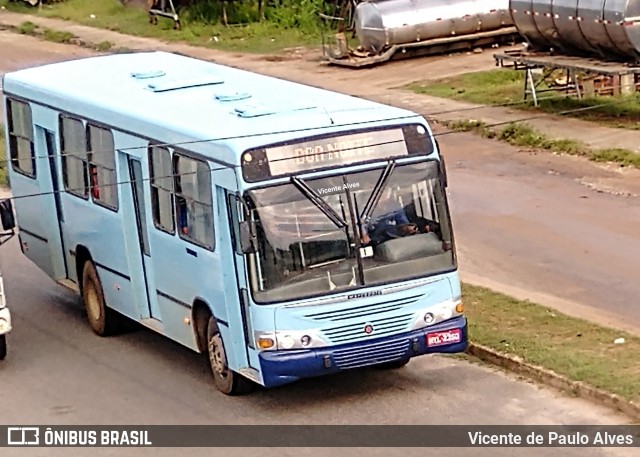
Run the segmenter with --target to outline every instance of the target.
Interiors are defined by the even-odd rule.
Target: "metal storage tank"
[[[557,49],[569,54],[596,54],[602,58],[624,58],[636,61],[640,60],[640,0],[510,0],[510,11],[512,20],[519,32],[533,47]]]
[[[355,30],[361,46],[368,51],[378,53],[388,46],[414,43],[432,39],[466,35],[496,30],[513,24],[509,11],[509,0],[380,0],[376,1],[370,0],[357,5],[355,11]]]

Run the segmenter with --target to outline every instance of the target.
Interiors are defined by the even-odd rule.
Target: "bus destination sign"
[[[320,139],[288,145],[266,148],[266,157],[268,161],[271,176],[297,173],[314,169],[344,165],[373,160],[380,160],[392,157],[408,155],[408,151],[404,139],[403,129],[399,129],[371,131],[360,133]]]

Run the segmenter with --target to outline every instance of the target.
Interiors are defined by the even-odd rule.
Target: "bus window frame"
[[[7,136],[9,156],[12,170],[17,173],[33,180],[37,180],[37,170],[35,150],[35,144],[33,118],[32,108],[30,102],[12,97],[8,96],[6,101],[7,127],[8,136]],[[27,108],[31,122],[30,128],[31,132],[31,137],[27,138],[15,132],[15,128],[13,120],[13,112],[12,105],[15,104],[21,105]],[[30,147],[30,156],[32,167],[32,173],[29,173],[19,166],[20,160],[17,149],[18,149],[17,140],[19,139],[29,141]],[[13,157],[13,147],[14,143],[16,151],[16,158]],[[11,139],[16,138],[15,144]]]
[[[215,252],[216,244],[216,225],[214,207],[214,198],[212,174],[212,170],[207,160],[200,156],[193,154],[188,151],[174,147],[172,157],[172,170],[174,183],[173,198],[174,207],[175,211],[174,215],[176,230],[180,239],[211,252]],[[203,164],[207,167],[210,176],[208,190],[210,192],[211,202],[209,206],[211,221],[212,235],[212,245],[208,246],[202,243],[190,236],[181,232],[179,222],[180,212],[178,208],[179,202],[179,198],[186,200],[182,193],[182,191],[178,192],[178,182],[181,176],[178,172],[176,167],[179,157],[183,157]],[[197,204],[207,205],[204,203],[189,197],[190,200],[194,200]]]
[[[120,193],[118,188],[120,184],[118,178],[117,155],[117,151],[115,143],[114,129],[100,123],[93,121],[86,121],[85,130],[87,161],[87,177],[89,185],[89,195],[92,202],[96,205],[107,209],[118,214],[120,205]],[[96,165],[93,159],[95,153],[91,150],[90,129],[92,128],[108,132],[111,136],[111,140],[113,147],[113,160],[114,168],[111,169],[101,164]],[[92,166],[96,169],[101,168],[106,169],[113,172],[115,177],[115,183],[105,185],[114,187],[115,191],[115,206],[110,205],[100,198],[96,198],[92,193],[91,174]],[[97,185],[99,191],[101,186],[98,180]],[[102,153],[106,151],[96,151]]]
[[[59,113],[58,118],[59,140],[59,148],[61,160],[61,170],[63,187],[65,192],[76,197],[86,201],[90,201],[90,192],[89,167],[86,124],[87,122],[81,117],[65,113]],[[82,126],[84,150],[84,160],[75,154],[67,152],[64,145],[64,137],[63,120],[64,118],[79,122]],[[76,159],[82,161],[83,165],[83,175],[84,193],[80,193],[73,188],[68,186],[67,172],[68,168],[67,165],[67,156],[72,156]]]
[[[147,147],[149,174],[150,179],[149,180],[150,200],[154,227],[158,230],[169,235],[173,236],[179,231],[177,227],[177,218],[175,198],[175,181],[172,149],[161,143],[149,142]],[[169,154],[170,168],[170,175],[165,177],[171,179],[171,190],[165,189],[154,184],[154,180],[156,177],[154,172],[152,154],[154,149],[159,149],[165,151]],[[157,223],[155,215],[158,207],[154,198],[154,189],[161,189],[169,192],[170,196],[171,217],[172,227],[170,231]]]

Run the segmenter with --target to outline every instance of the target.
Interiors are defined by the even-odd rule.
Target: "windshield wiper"
[[[396,165],[396,161],[392,160],[387,164],[375,185],[369,198],[366,203],[360,216],[360,223],[369,220],[379,201],[383,193],[391,175]]]
[[[337,214],[330,205],[329,205],[311,188],[300,178],[296,177],[291,177],[291,181],[306,198],[310,201],[331,220],[332,223],[340,229],[345,228],[347,225],[346,221]]]

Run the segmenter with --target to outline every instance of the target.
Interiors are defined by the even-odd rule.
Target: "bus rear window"
[[[8,112],[9,132],[9,143],[11,162],[14,170],[24,175],[35,177],[36,171],[33,137],[33,126],[30,106],[26,103],[10,99],[9,98],[7,108]]]

